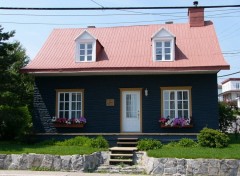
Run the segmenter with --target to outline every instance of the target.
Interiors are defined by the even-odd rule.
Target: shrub
[[[227,147],[230,140],[228,136],[225,134],[217,130],[211,129],[206,127],[201,130],[199,135],[197,136],[198,140],[198,142],[201,146],[205,147],[220,148]]]
[[[139,141],[138,140],[137,147],[140,151],[141,150],[148,151],[146,150],[158,149],[162,148],[163,145],[160,141],[152,139],[143,139]]]
[[[67,139],[63,141],[56,142],[56,145],[63,146],[89,146],[90,142],[91,139],[87,137],[83,136],[79,136],[69,139]]]
[[[235,119],[234,112],[234,111],[231,106],[226,103],[222,102],[220,102],[219,105],[219,127],[220,131],[224,132],[228,132],[226,131],[228,130],[231,125],[232,127],[232,122],[234,122],[236,118]]]
[[[197,144],[194,140],[187,138],[182,138],[177,144],[178,146],[185,147],[193,147],[197,145]]]
[[[3,105],[1,106],[0,107],[0,137],[4,139],[13,139],[17,137],[20,137],[28,133],[31,127],[31,116],[27,107],[28,106],[20,107],[12,107]]]
[[[91,138],[90,145],[91,147],[96,148],[108,148],[109,146],[108,142],[104,137],[100,136],[96,137],[98,138],[92,139]]]
[[[176,141],[172,141],[170,142],[165,145],[167,147],[171,147],[169,148],[174,147],[178,146],[178,142]]]

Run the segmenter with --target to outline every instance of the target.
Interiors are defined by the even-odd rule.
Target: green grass
[[[26,154],[30,153],[43,154],[63,155],[67,155],[80,154],[80,155],[85,154],[90,154],[94,152],[106,150],[107,149],[98,149],[89,147],[75,146],[58,146],[52,145],[54,146],[46,145],[36,145],[38,144],[32,145],[18,144],[11,142],[0,142],[0,154],[20,154],[24,153]]]
[[[156,150],[151,150],[147,152],[148,154],[148,156],[158,158],[164,157],[171,158],[184,158],[188,159],[203,158],[207,158],[226,159],[240,159],[240,144],[230,144],[228,147],[224,148],[216,148],[196,147],[171,147],[163,146],[163,148]]]

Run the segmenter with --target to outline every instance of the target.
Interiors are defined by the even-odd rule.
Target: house
[[[223,97],[223,101],[227,102],[231,102],[235,104],[240,108],[240,78],[231,78],[224,80],[222,83],[222,93],[220,95]]]
[[[223,101],[223,97],[221,96],[222,90],[222,85],[218,84],[218,101],[221,102]]]
[[[43,137],[82,135],[102,135],[109,139],[121,136],[128,136],[151,137],[170,140],[182,136],[195,136],[204,127],[218,129],[218,107],[217,74],[221,69],[229,69],[229,65],[225,61],[221,52],[212,21],[204,21],[204,9],[196,7],[188,9],[189,22],[184,24],[162,24],[135,26],[108,27],[98,28],[92,26],[88,28],[66,29],[54,29],[37,55],[22,71],[35,76],[34,109],[33,123],[36,135]],[[79,128],[71,119],[80,121],[79,116],[86,118],[87,122]],[[56,119],[59,123],[64,122],[64,124],[57,124]]]

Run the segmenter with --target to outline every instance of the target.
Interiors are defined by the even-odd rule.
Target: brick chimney
[[[190,27],[199,27],[204,26],[204,8],[192,7],[194,8],[189,8],[188,11],[189,21]]]

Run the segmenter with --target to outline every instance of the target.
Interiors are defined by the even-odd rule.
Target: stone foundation
[[[240,176],[240,160],[230,159],[188,159],[166,158],[156,158],[148,157],[145,152],[136,152],[134,156],[134,161],[135,165],[131,166],[122,165],[112,166],[108,165],[109,152],[97,152],[90,155],[69,155],[63,156],[55,155],[33,154],[23,154],[19,155],[13,154],[9,155],[5,154],[0,154],[0,169],[31,170],[31,169],[40,170],[72,171],[81,172],[105,172],[114,173],[135,174],[139,174],[146,173],[146,174],[162,176],[173,175],[178,176],[193,175],[206,176],[204,175],[219,176]]]

